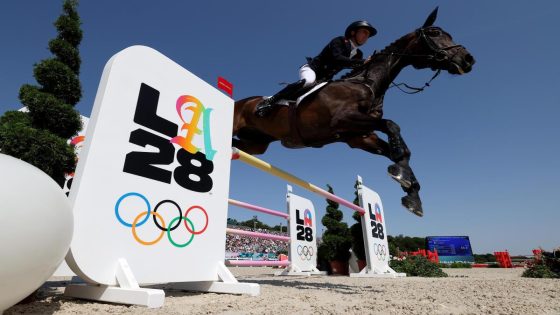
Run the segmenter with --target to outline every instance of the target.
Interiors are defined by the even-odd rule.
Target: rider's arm
[[[362,52],[358,49],[356,56],[354,58],[350,58],[343,53],[345,52],[347,43],[345,41],[343,37],[339,37],[330,42],[330,47],[331,51],[334,61],[338,66],[345,68],[353,68],[361,65],[366,61],[362,57]]]

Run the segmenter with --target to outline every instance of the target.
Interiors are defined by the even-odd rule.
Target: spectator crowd
[[[265,239],[246,236],[226,234],[226,252],[238,254],[244,253],[265,254],[265,255],[272,254],[276,255],[280,252],[287,252],[288,248],[288,243],[283,241]],[[245,230],[255,232],[271,234],[284,236],[288,236],[287,232],[272,231],[272,230],[257,228],[256,229],[237,225],[228,225],[228,228]]]

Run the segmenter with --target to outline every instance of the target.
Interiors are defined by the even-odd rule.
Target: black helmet
[[[359,20],[361,21],[356,21],[350,24],[346,29],[345,33],[345,37],[348,38],[351,36],[351,32],[356,30],[360,28],[366,28],[370,32],[370,36],[369,37],[376,35],[377,31],[370,23],[364,20]]]

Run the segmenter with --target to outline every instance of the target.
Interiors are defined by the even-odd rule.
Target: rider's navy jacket
[[[352,68],[364,64],[363,54],[361,50],[357,48],[357,52],[351,59],[350,57],[352,46],[349,40],[342,36],[335,38],[328,43],[320,53],[319,55],[314,58],[308,58],[308,65],[316,72],[317,81],[329,80],[340,71],[343,69]]]

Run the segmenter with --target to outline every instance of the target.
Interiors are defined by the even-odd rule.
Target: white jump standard
[[[226,265],[235,266],[283,266],[287,267],[283,271],[274,273],[275,275],[298,276],[309,276],[313,274],[325,275],[325,272],[320,271],[316,268],[317,262],[316,225],[317,220],[314,207],[311,201],[292,193],[292,187],[288,185],[286,199],[287,203],[288,213],[285,213],[230,199],[229,204],[247,209],[285,218],[289,220],[288,228],[289,236],[276,235],[228,228],[226,233],[259,238],[283,241],[289,243],[289,261],[266,261],[226,260]]]

